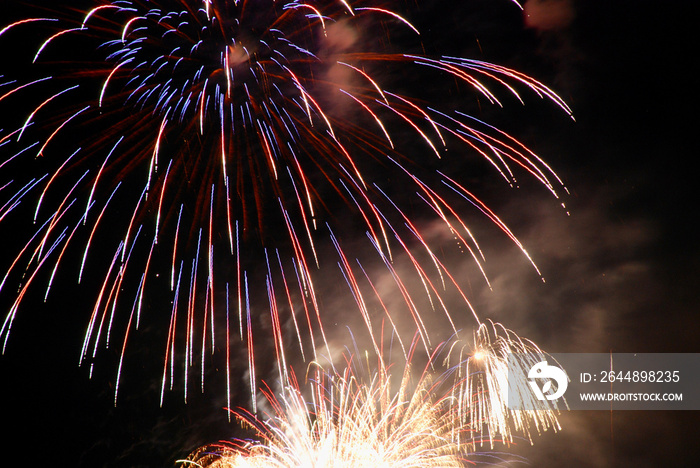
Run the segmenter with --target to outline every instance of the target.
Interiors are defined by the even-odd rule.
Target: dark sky
[[[527,142],[559,172],[570,191],[567,216],[543,190],[499,188],[493,202],[536,259],[547,282],[543,283],[512,250],[486,249],[492,289],[474,287],[472,300],[482,315],[499,321],[551,352],[698,352],[700,294],[697,289],[700,254],[694,228],[698,210],[695,127],[699,120],[691,108],[697,96],[694,62],[698,43],[689,1],[528,0],[529,21],[507,0],[472,1],[439,1],[423,6],[427,14],[414,21],[424,33],[427,52],[466,55],[498,63],[529,73],[556,90],[574,110],[575,123],[555,108],[529,100],[524,108],[511,104],[493,114],[500,124]],[[114,363],[98,366],[92,379],[87,378],[88,369],[76,366],[85,324],[71,313],[88,304],[79,294],[68,294],[42,305],[38,299],[26,305],[33,318],[18,322],[0,364],[2,417],[8,434],[0,444],[5,458],[20,463],[66,463],[74,466],[137,467],[172,466],[173,461],[202,444],[229,437],[223,397],[213,391],[202,396],[195,392],[187,406],[177,397],[168,397],[164,409],[158,409],[160,351],[144,346],[138,352],[143,365],[130,371],[130,383],[116,409],[113,404]],[[696,411],[660,412],[577,412],[562,416],[563,431],[518,446],[514,452],[541,467],[696,466],[700,459],[695,436],[700,417]],[[3,46],[0,76],[12,70],[15,57]],[[0,223],[1,237],[12,235],[12,227]],[[19,9],[18,2],[8,1],[2,10]]]

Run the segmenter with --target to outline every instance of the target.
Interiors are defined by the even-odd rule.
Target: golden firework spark
[[[358,376],[352,363],[342,372],[329,372],[317,367],[308,383],[309,396],[294,384],[293,374],[277,398],[269,391],[265,392],[271,411],[263,417],[242,411],[235,412],[238,420],[255,431],[258,440],[223,442],[202,447],[182,462],[209,468],[268,467],[335,467],[339,468],[416,467],[461,467],[486,444],[493,448],[497,440],[509,446],[518,437],[524,437],[532,443],[533,435],[548,429],[560,430],[556,409],[535,411],[511,410],[507,406],[508,376],[508,355],[512,353],[528,353],[533,361],[522,359],[521,366],[533,365],[543,353],[533,342],[522,339],[498,323],[482,324],[475,332],[473,344],[461,345],[455,340],[443,348],[447,353],[439,368],[437,355],[432,356],[423,372],[417,375],[409,361],[400,376],[398,386],[394,385],[390,366],[383,366],[368,379]],[[449,362],[457,357],[460,362],[453,367]]]

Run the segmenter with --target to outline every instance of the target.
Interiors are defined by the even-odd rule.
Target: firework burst
[[[456,359],[459,363],[451,367],[457,376],[458,384],[452,387],[452,392],[459,405],[458,413],[463,425],[468,423],[474,432],[479,434],[478,440],[481,445],[487,442],[492,449],[496,440],[511,444],[516,436],[525,436],[532,444],[533,436],[552,428],[556,430],[560,429],[558,418],[559,409],[555,401],[551,403],[543,410],[513,410],[508,407],[508,396],[514,393],[519,397],[533,401],[529,408],[545,408],[542,402],[537,402],[532,392],[526,388],[518,388],[523,383],[517,379],[509,378],[509,375],[527,375],[527,371],[538,362],[545,358],[545,353],[535,344],[528,340],[521,338],[500,324],[489,322],[481,324],[475,331],[473,342],[459,347],[459,341],[453,342],[445,362],[449,365],[450,359]]]
[[[98,280],[80,360],[92,364],[102,346],[119,349],[117,391],[129,339],[144,319],[150,298],[167,298],[162,390],[173,387],[176,376],[184,376],[186,397],[194,369],[200,368],[203,389],[206,354],[225,347],[226,370],[230,372],[232,334],[238,336],[247,356],[251,394],[256,393],[256,334],[263,328],[265,342],[271,337],[282,375],[291,340],[305,359],[317,359],[318,350],[328,350],[322,308],[313,282],[326,257],[335,258],[372,337],[377,313],[370,310],[370,296],[395,329],[395,324],[366,268],[349,254],[340,233],[349,227],[364,231],[413,318],[427,352],[433,347],[415,295],[395,266],[394,258],[405,257],[431,306],[453,323],[442,295],[452,286],[480,324],[459,284],[408,208],[418,206],[438,219],[444,232],[477,264],[487,282],[481,251],[462,214],[462,205],[474,207],[492,221],[530,257],[508,227],[456,177],[440,171],[448,147],[464,148],[481,157],[513,186],[519,173],[528,173],[556,196],[564,189],[555,173],[535,154],[511,136],[463,112],[426,106],[420,98],[389,87],[387,69],[459,83],[498,106],[500,91],[519,98],[523,89],[550,100],[570,114],[568,106],[546,86],[519,72],[481,61],[452,57],[435,58],[411,52],[420,49],[420,33],[398,9],[374,1],[227,0],[102,1],[80,14],[25,18],[0,29],[0,41],[8,45],[22,29],[39,30],[45,37],[30,54],[29,76],[4,76],[0,82],[0,107],[27,109],[26,115],[0,132],[1,220],[5,232],[27,213],[32,214],[33,233],[7,247],[13,251],[0,284],[0,292],[17,287],[0,331],[4,349],[18,311],[28,294],[43,285],[47,298],[57,277],[78,257],[75,275],[79,283]],[[408,51],[395,52],[390,34],[406,40]],[[324,252],[321,241],[332,243],[331,256]]]
[[[255,440],[237,440],[205,446],[194,452],[185,463],[214,468],[251,467],[460,467],[475,461],[502,457],[497,453],[479,453],[478,449],[487,443],[493,449],[497,440],[508,446],[522,436],[532,442],[532,433],[559,428],[556,412],[507,410],[505,403],[508,375],[505,353],[528,351],[534,361],[521,364],[531,366],[542,353],[538,348],[497,324],[484,324],[475,334],[475,340],[458,353],[463,362],[451,367],[446,358],[440,366],[437,352],[420,374],[415,373],[410,363],[403,369],[397,386],[393,381],[392,369],[379,363],[379,370],[368,379],[357,373],[358,367],[350,359],[343,373],[326,372],[315,366],[306,396],[292,378],[278,397],[266,391],[270,412],[259,416],[236,410],[237,419],[255,431]],[[454,341],[444,345],[443,351],[451,355],[460,342]]]

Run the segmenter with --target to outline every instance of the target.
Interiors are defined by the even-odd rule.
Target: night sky
[[[686,353],[700,352],[700,289],[700,251],[695,226],[698,209],[695,128],[698,122],[695,106],[697,79],[692,73],[698,43],[690,1],[527,0],[524,14],[506,0],[438,0],[421,2],[424,13],[413,21],[422,32],[427,52],[480,58],[523,71],[553,88],[573,109],[575,122],[557,108],[528,95],[525,107],[510,101],[504,109],[486,111],[491,122],[518,136],[557,170],[572,194],[566,199],[569,216],[542,188],[530,183],[512,191],[495,176],[477,182],[491,192],[490,204],[514,231],[538,263],[546,282],[542,282],[516,250],[483,237],[492,289],[474,285],[470,297],[481,316],[499,321],[551,352],[593,352]],[[118,405],[114,408],[114,372],[119,350],[105,354],[89,380],[87,368],[78,366],[82,336],[93,298],[85,289],[76,287],[52,296],[45,305],[39,296],[27,299],[0,362],[0,397],[3,426],[8,434],[0,439],[4,460],[16,464],[61,463],[79,467],[167,467],[203,444],[231,437],[238,426],[227,422],[224,396],[216,390],[222,373],[212,369],[210,392],[194,392],[186,406],[179,395],[167,395],[163,409],[158,404],[162,367],[161,348],[144,345],[132,351],[138,366],[131,366]],[[525,441],[508,450],[535,466],[552,467],[697,466],[700,460],[696,437],[700,416],[697,411],[613,412],[576,411],[562,415],[562,432],[541,435],[532,447]],[[27,61],[1,43],[0,76],[19,72]],[[6,13],[13,18],[31,13],[23,2],[5,1],[0,9],[0,30]],[[15,227],[0,222],[0,238],[16,235]],[[0,107],[3,129],[17,110]],[[12,302],[11,291],[3,290],[0,305]],[[159,332],[147,326],[142,331],[147,338]],[[50,2],[56,11],[71,2]],[[9,253],[2,252],[3,270]],[[1,172],[0,187],[9,176]],[[442,96],[449,104],[454,97]]]

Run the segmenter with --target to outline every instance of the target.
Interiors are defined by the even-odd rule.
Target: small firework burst
[[[500,324],[491,322],[483,323],[475,330],[473,342],[461,347],[455,341],[445,361],[448,366],[451,359],[457,359],[458,363],[452,366],[452,371],[456,373],[459,384],[453,386],[454,395],[460,403],[459,417],[470,424],[473,430],[479,433],[478,443],[482,445],[487,442],[492,448],[497,440],[507,444],[514,442],[514,436],[525,436],[532,444],[533,436],[549,429],[560,430],[557,402],[552,402],[547,406],[540,402],[526,406],[530,408],[544,408],[536,410],[516,410],[509,408],[509,397],[514,391],[521,398],[536,399],[535,395],[527,388],[519,388],[523,380],[510,378],[510,375],[527,375],[527,370],[547,356],[535,343],[520,337]]]

